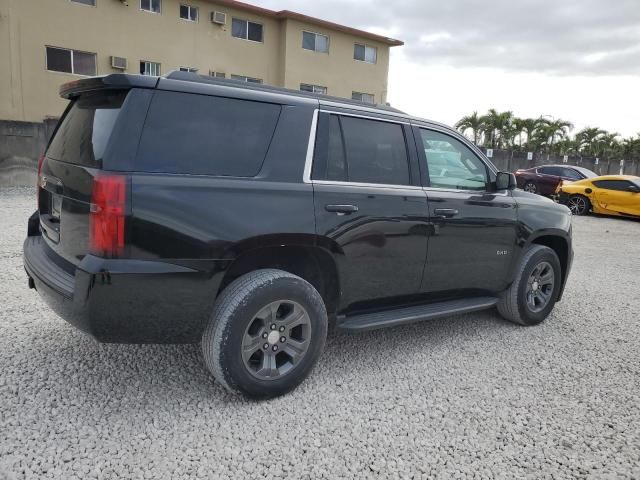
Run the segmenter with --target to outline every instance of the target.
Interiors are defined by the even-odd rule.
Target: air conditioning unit
[[[111,64],[112,68],[117,69],[126,70],[127,68],[127,59],[123,57],[113,56],[111,58]]]
[[[225,25],[226,23],[226,13],[217,11],[213,11],[215,12],[211,12],[211,22],[215,24],[221,25]]]

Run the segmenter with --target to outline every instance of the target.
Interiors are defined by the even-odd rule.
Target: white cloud
[[[390,76],[389,99],[395,106],[420,116],[451,123],[474,110],[482,112],[491,107],[512,111],[519,116],[551,115],[572,121],[577,127],[596,126],[628,136],[640,132],[640,24],[640,0],[447,0],[443,1],[407,0],[354,0],[347,2],[340,0],[309,1],[299,0],[252,0],[258,4],[274,9],[289,9],[404,40],[407,45],[392,49]]]

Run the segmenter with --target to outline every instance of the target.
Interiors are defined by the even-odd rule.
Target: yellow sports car
[[[570,182],[563,182],[557,189],[560,202],[568,206],[574,215],[585,215],[591,212],[599,214],[640,217],[640,177],[625,175],[607,175]]]

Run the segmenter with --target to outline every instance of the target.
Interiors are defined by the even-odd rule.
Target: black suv
[[[543,322],[561,296],[572,262],[570,210],[547,199],[515,189],[514,175],[499,172],[473,144],[447,126],[412,117],[387,107],[372,107],[358,102],[177,72],[161,78],[118,74],[72,82],[61,87],[61,96],[71,100],[38,168],[38,209],[30,219],[23,259],[30,283],[60,316],[102,342],[145,343],[201,342],[206,364],[221,385],[253,397],[269,397],[290,391],[308,375],[323,349],[329,321],[340,331],[361,331],[495,307],[508,320],[527,326]]]

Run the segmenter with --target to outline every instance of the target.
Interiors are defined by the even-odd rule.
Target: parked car
[[[38,209],[30,219],[23,259],[30,284],[60,316],[102,342],[139,343],[201,342],[205,363],[215,378],[229,390],[260,398],[283,394],[298,385],[310,372],[323,350],[329,320],[343,331],[356,332],[496,307],[503,317],[522,326],[542,323],[562,295],[572,261],[571,218],[569,208],[516,189],[514,175],[498,171],[479,149],[451,128],[383,107],[265,86],[241,84],[177,71],[161,78],[121,74],[75,81],[61,87],[61,96],[71,100],[39,166]]]
[[[554,194],[559,184],[563,181],[576,181],[597,176],[597,174],[585,168],[576,166],[560,165],[546,165],[525,169],[520,169],[515,172],[518,187],[526,191],[546,196],[550,196]]]
[[[559,198],[560,202],[568,206],[574,215],[585,215],[591,212],[599,214],[640,217],[640,177],[624,175],[606,175],[574,182],[561,184],[558,189]]]

